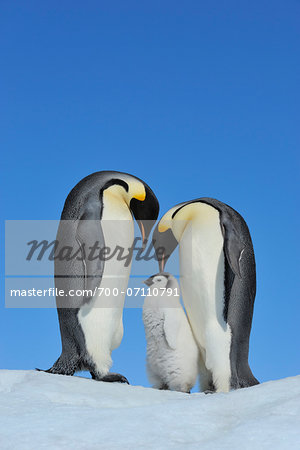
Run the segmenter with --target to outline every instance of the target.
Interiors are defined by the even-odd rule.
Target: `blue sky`
[[[2,193],[1,226],[4,242],[4,219],[58,219],[66,196],[72,187],[84,176],[99,170],[116,170],[129,172],[145,180],[158,195],[162,213],[178,202],[209,195],[230,204],[244,216],[250,228],[256,253],[258,286],[251,339],[250,363],[255,376],[262,381],[299,374],[299,287],[297,266],[299,254],[299,212],[298,208],[299,140],[299,2],[295,1],[213,1],[157,2],[124,1],[46,2],[2,1],[0,18],[1,42],[1,189]],[[0,317],[0,368],[16,369],[49,368],[60,353],[60,340],[56,310],[4,309],[4,248],[2,244],[2,303]],[[123,373],[134,384],[148,385],[145,372],[145,342],[140,309],[129,309],[124,312],[125,335],[120,348],[113,353],[113,370]]]

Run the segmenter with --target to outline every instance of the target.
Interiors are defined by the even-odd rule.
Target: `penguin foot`
[[[64,375],[69,376],[73,376],[75,372],[76,371],[69,371],[59,370],[53,367],[50,367],[52,368],[46,370],[37,368],[34,369],[37,371],[53,374]]]
[[[169,389],[168,385],[164,383],[165,384],[162,384],[159,388],[159,390],[169,390]]]
[[[116,373],[108,373],[108,374],[102,377],[101,377],[99,381],[109,382],[113,382],[124,383],[129,384],[129,383],[126,377],[120,374]]]
[[[248,374],[245,374],[247,375],[241,377],[237,377],[231,381],[231,389],[235,390],[238,389],[250,387],[255,385],[260,384],[258,380],[254,377],[252,373]]]
[[[202,392],[205,394],[213,394],[216,392],[213,390],[209,390],[209,389]]]
[[[45,372],[47,373],[64,375],[71,376],[78,370],[78,362],[79,362],[77,357],[75,358],[69,357],[65,355],[61,355],[58,359],[53,365],[52,367],[47,370],[37,369],[36,370]]]
[[[46,369],[35,368],[36,371],[47,373],[51,373],[49,368],[47,371]]]
[[[249,381],[244,382],[246,381],[244,381],[240,382],[238,388],[236,389],[251,387],[255,385],[260,384],[258,380],[251,380]]]

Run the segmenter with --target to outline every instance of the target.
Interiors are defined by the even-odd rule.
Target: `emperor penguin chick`
[[[143,309],[143,319],[147,343],[147,369],[148,377],[154,388],[178,391],[189,393],[193,386],[195,385],[198,374],[198,367],[199,351],[194,339],[187,317],[180,303],[180,289],[177,281],[171,274],[162,272],[154,275],[143,282],[149,287],[149,293],[144,302]]]

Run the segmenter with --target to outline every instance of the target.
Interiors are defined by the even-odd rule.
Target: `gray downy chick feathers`
[[[199,351],[195,341],[186,315],[180,303],[180,291],[178,283],[175,277],[168,273],[163,272],[153,275],[144,282],[149,288],[149,294],[145,299],[143,307],[143,319],[147,343],[147,369],[148,377],[154,388],[161,389],[166,389],[184,392],[190,392],[191,388],[195,385],[198,373],[198,367]]]

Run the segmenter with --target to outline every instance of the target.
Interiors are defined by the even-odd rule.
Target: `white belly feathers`
[[[216,375],[213,380],[217,391],[228,391],[230,387],[230,351],[231,335],[230,328],[223,318],[224,300],[224,275],[225,271],[223,247],[223,238],[220,225],[219,214],[216,209],[203,203],[195,203],[194,207],[199,209],[199,213],[186,227],[180,242],[180,261],[181,285],[183,300],[192,329],[197,342],[205,358],[206,367]]]

